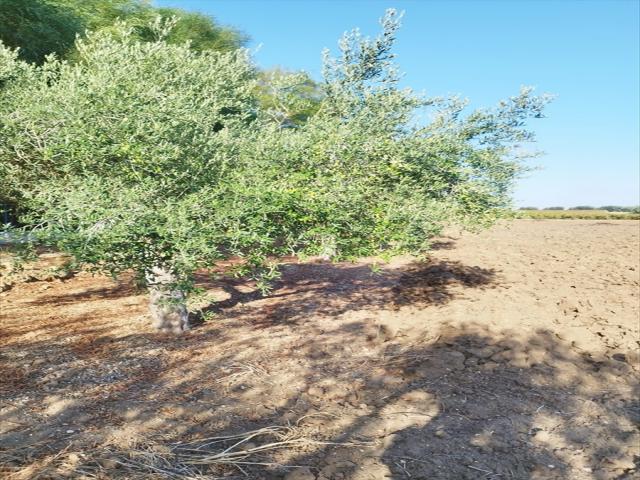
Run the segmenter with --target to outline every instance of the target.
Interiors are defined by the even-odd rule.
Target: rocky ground
[[[377,270],[368,263],[338,264],[289,262],[284,268],[282,280],[268,298],[258,297],[252,284],[202,274],[201,282],[214,300],[205,323],[178,337],[151,332],[145,294],[134,289],[126,277],[117,282],[83,273],[67,279],[31,274],[0,293],[0,475],[6,478],[239,478],[305,480],[416,479],[638,479],[640,403],[638,351],[640,311],[640,224],[636,221],[553,221],[519,220],[476,235],[452,233],[438,240],[428,263],[399,258]],[[49,269],[55,258],[45,256],[41,262]]]

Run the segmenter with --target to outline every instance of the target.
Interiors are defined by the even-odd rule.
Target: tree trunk
[[[167,332],[181,333],[189,329],[188,312],[186,305],[186,296],[182,290],[175,289],[176,278],[174,274],[167,270],[161,267],[154,267],[146,276],[150,294],[150,310],[154,327],[159,330]]]

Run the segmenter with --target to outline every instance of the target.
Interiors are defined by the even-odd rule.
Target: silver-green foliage
[[[241,256],[265,278],[276,274],[265,266],[268,259],[288,254],[323,255],[338,258],[406,252],[419,253],[428,249],[430,239],[447,224],[457,222],[472,226],[490,223],[509,202],[509,190],[522,168],[517,145],[533,138],[524,127],[528,117],[539,117],[548,97],[535,97],[529,88],[492,109],[464,113],[466,103],[457,99],[425,98],[400,87],[391,49],[400,19],[390,10],[382,21],[382,35],[370,41],[355,31],[344,36],[337,59],[325,53],[324,94],[316,111],[306,121],[287,129],[274,109],[279,104],[290,104],[289,91],[301,82],[299,75],[279,76],[268,111],[261,109],[255,97],[258,76],[246,52],[201,52],[163,41],[171,25],[160,21],[153,27],[159,40],[145,44],[135,40],[126,26],[89,35],[77,44],[78,57],[73,64],[50,58],[39,68],[19,61],[13,51],[0,47],[0,166],[5,197],[18,199],[29,213],[22,220],[43,240],[73,254],[80,263],[114,274],[131,268],[141,276],[158,266],[173,272],[187,286],[194,270],[233,256]],[[431,111],[431,122],[416,121],[417,112]]]

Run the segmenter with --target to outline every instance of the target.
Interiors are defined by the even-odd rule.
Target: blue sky
[[[266,68],[276,66],[305,71],[320,79],[320,52],[325,46],[335,50],[337,40],[345,31],[358,26],[365,34],[376,35],[379,18],[387,7],[404,10],[405,14],[396,49],[405,84],[431,95],[459,94],[470,99],[472,106],[490,106],[500,99],[517,93],[520,85],[533,85],[540,91],[557,95],[545,118],[531,123],[538,136],[536,148],[546,152],[545,156],[532,160],[531,164],[541,168],[519,182],[514,195],[517,206],[640,205],[640,76],[639,72],[640,2],[635,0],[573,1],[568,0],[496,1],[290,0],[155,0],[156,4],[200,11],[212,15],[220,22],[240,29],[252,37],[250,48],[260,47],[255,54],[256,64]]]

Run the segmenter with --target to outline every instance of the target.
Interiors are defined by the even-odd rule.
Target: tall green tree
[[[84,35],[87,30],[93,31],[114,28],[118,21],[126,21],[132,28],[132,38],[144,41],[155,41],[154,33],[148,26],[158,16],[164,20],[174,17],[178,19],[174,27],[165,40],[169,43],[179,43],[190,42],[192,48],[199,51],[206,50],[231,51],[240,47],[248,40],[245,35],[234,29],[218,25],[211,16],[195,12],[189,12],[176,8],[158,8],[143,0],[0,0],[0,39],[5,45],[15,48],[20,48],[20,57],[26,61],[41,64],[46,56],[52,53],[63,57],[73,53],[76,35]]]
[[[156,41],[137,42],[132,27],[118,26],[112,31],[102,30],[77,43],[78,58],[72,63],[49,59],[40,68],[18,60],[15,50],[0,48],[0,174],[13,179],[10,187],[26,201],[29,213],[22,218],[32,236],[71,254],[85,267],[114,274],[132,269],[149,287],[155,327],[178,332],[188,328],[186,301],[195,271],[231,257],[242,257],[246,270],[262,287],[278,273],[271,260],[286,254],[321,255],[332,258],[428,251],[430,239],[452,222],[473,226],[489,224],[510,201],[509,190],[522,169],[515,147],[533,136],[524,126],[530,117],[540,117],[548,96],[535,97],[529,88],[491,109],[466,112],[461,101],[424,98],[400,87],[391,49],[400,22],[393,10],[383,18],[381,35],[371,41],[352,31],[341,40],[339,57],[325,56],[323,92],[316,111],[295,128],[287,128],[272,107],[264,108],[255,96],[260,80],[245,51],[198,51],[168,42],[172,22],[158,20],[151,28]],[[279,75],[275,105],[287,105],[290,89],[300,85],[300,75]],[[415,112],[424,108],[434,109],[434,120],[426,126],[415,121]],[[48,171],[46,179],[33,172]]]
[[[28,62],[41,63],[48,54],[64,55],[73,47],[76,35],[84,30],[84,23],[74,10],[70,8],[41,0],[0,0],[0,40],[6,45],[13,48],[20,48],[20,57]]]

